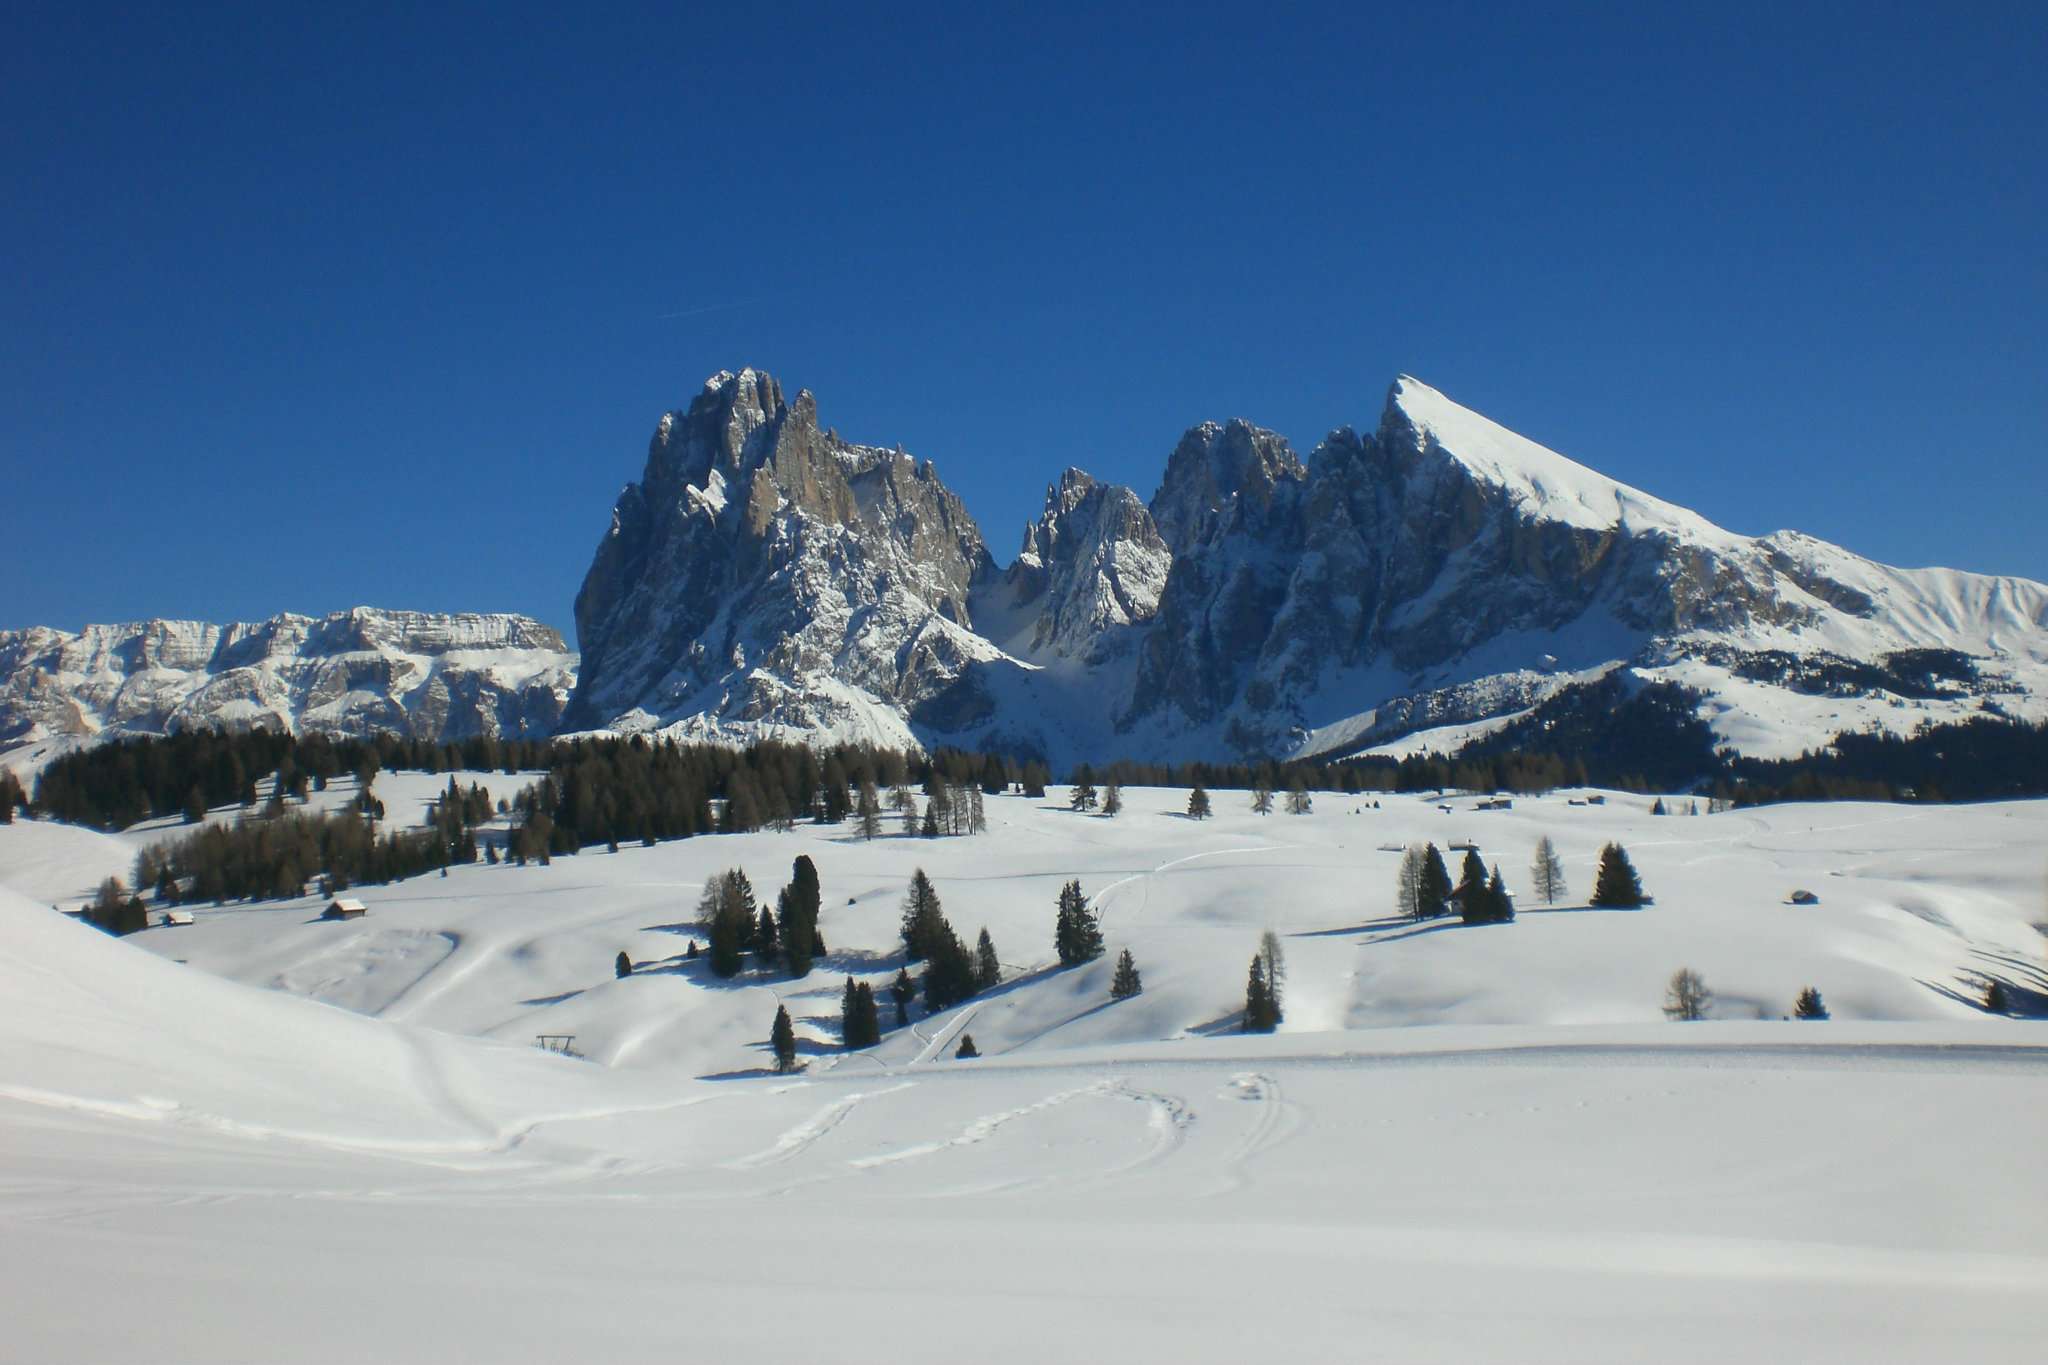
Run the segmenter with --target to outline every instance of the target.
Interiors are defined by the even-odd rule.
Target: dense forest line
[[[1054,776],[1040,760],[944,749],[928,755],[867,747],[761,743],[743,749],[632,738],[508,742],[484,738],[455,743],[196,731],[103,744],[53,761],[37,783],[33,813],[109,829],[172,814],[198,824],[210,808],[237,805],[253,812],[262,782],[273,792],[260,819],[204,827],[151,853],[137,880],[169,900],[291,895],[316,875],[334,887],[404,878],[497,853],[499,845],[474,833],[497,813],[511,816],[502,851],[521,862],[605,846],[852,818],[871,833],[888,812],[908,830],[935,836],[970,832],[979,825],[979,793],[1042,795]],[[1453,756],[1359,756],[1328,763],[1081,764],[1068,776],[1072,784],[1258,791],[1410,792],[1442,790],[1532,792],[1587,785],[1639,791],[1693,791],[1734,806],[1798,800],[1962,801],[2048,795],[2048,727],[1993,714],[1901,735],[1856,732],[1796,758],[1758,761],[1715,749],[1690,693],[1669,683],[1629,689],[1604,681],[1554,699]],[[380,814],[373,781],[382,770],[540,774],[508,803],[452,784],[427,829],[378,834],[363,816]],[[293,805],[343,775],[363,785],[349,811],[318,815]],[[0,819],[11,818],[22,794],[10,786],[0,804]]]

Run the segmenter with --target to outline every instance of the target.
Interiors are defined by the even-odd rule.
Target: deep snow
[[[1318,795],[1311,816],[1252,816],[1239,792],[1215,792],[1217,819],[1186,821],[1180,791],[1129,790],[1119,819],[1072,814],[1053,799],[991,798],[986,836],[858,842],[844,828],[716,837],[360,889],[368,917],[330,925],[312,900],[198,909],[198,924],[113,940],[55,914],[162,829],[111,836],[24,821],[0,831],[0,1268],[18,1291],[0,1358],[150,1360],[765,1359],[828,1351],[856,1360],[1038,1359],[1055,1352],[1154,1358],[1630,1360],[2034,1358],[2048,1266],[2048,1024],[1986,1017],[1973,1001],[1987,972],[2041,1004],[2048,802],[1947,808],[1827,805],[1652,818],[1646,796],[1575,807],[1566,793],[1480,814],[1471,800]],[[1010,978],[998,991],[850,1058],[832,1048],[838,991],[848,971],[887,981],[904,881],[925,866],[963,938],[988,925]],[[679,959],[701,881],[741,865],[770,903],[797,852],[818,862],[831,959],[808,981],[710,979]],[[1393,844],[1476,839],[1523,897],[1517,923],[1479,928],[1392,920]],[[1284,1032],[1250,1039],[1232,1031],[1249,957],[1263,928],[1281,933],[1289,976]],[[1068,973],[1051,966],[1052,899],[1068,875],[1095,897],[1111,956]],[[1581,909],[1599,844],[1623,840],[1657,903],[1636,913]],[[1715,1022],[1672,1025],[1658,1013],[1665,978],[1689,964],[1718,992]],[[1565,853],[1573,898],[1555,911],[1529,904],[1526,863],[1541,833]],[[798,1017],[808,1069],[793,1078],[761,1074],[775,997]],[[385,773],[377,784],[396,821],[447,778]],[[1111,1005],[1109,961],[1131,946],[1146,993]],[[1780,1022],[1803,984],[1825,992],[1833,1022]],[[574,1033],[587,1061],[540,1054],[539,1033]],[[951,1060],[963,1029],[985,1057]],[[643,973],[612,979],[622,947]]]

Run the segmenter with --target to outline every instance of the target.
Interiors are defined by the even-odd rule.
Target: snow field
[[[1566,793],[1480,814],[1471,798],[1317,796],[1314,815],[1254,817],[1238,792],[1214,792],[1215,820],[1182,818],[1183,792],[1130,789],[1117,820],[1066,812],[1063,799],[990,798],[988,835],[931,841],[802,826],[363,887],[364,920],[328,925],[310,900],[198,909],[198,924],[115,940],[49,912],[41,887],[89,884],[136,840],[25,822],[1,829],[0,937],[0,1270],[25,1290],[0,1357],[117,1360],[765,1359],[827,1349],[858,1360],[1036,1360],[1056,1351],[1207,1361],[1258,1351],[1313,1359],[1712,1360],[1786,1353],[1822,1360],[2033,1359],[2047,1266],[2048,1024],[1985,1018],[1968,993],[1982,971],[2039,993],[2048,802],[1947,808],[1828,805],[1651,818],[1646,796],[1571,807]],[[988,924],[1007,967],[1003,987],[850,1057],[832,1048],[844,975],[889,980],[903,884],[922,865],[963,939]],[[741,865],[769,904],[798,852],[818,862],[830,958],[803,983],[750,974],[722,984],[679,958],[702,880]],[[1389,918],[1396,843],[1477,839],[1523,899],[1511,926],[1413,925]],[[1283,936],[1289,1017],[1277,1036],[1234,1032],[1247,963],[1265,927]],[[1110,953],[1083,969],[1051,969],[1052,901],[1069,875],[1095,898]],[[1625,842],[1657,904],[1636,913],[1579,909],[1604,841]],[[1678,965],[1697,967],[1719,995],[1715,1022],[1664,1023],[1662,984]],[[1540,834],[1557,840],[1574,897],[1554,912],[1530,905],[1525,865]],[[807,1070],[762,1075],[775,996],[798,1017]],[[1110,1004],[1108,970],[1123,945],[1138,957],[1146,993]],[[1801,984],[1822,988],[1835,1021],[1778,1023]],[[584,1062],[535,1051],[536,1032],[575,1032]],[[1816,907],[1782,904],[1795,885],[1820,893]],[[963,1029],[985,1057],[951,1060]],[[399,774],[377,783],[396,820]],[[644,971],[613,980],[621,947]]]

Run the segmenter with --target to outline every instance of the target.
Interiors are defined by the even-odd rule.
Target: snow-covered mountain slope
[[[2048,802],[1915,809],[1846,803],[1655,818],[1642,796],[1572,807],[1563,793],[1498,812],[1319,793],[1312,814],[1259,817],[1222,791],[1210,822],[1181,819],[1184,792],[1131,788],[1116,820],[1019,797],[991,798],[986,836],[860,841],[840,827],[709,837],[363,889],[364,919],[325,923],[311,900],[196,908],[196,923],[114,940],[0,891],[0,1259],[12,1286],[6,1354],[26,1360],[748,1360],[834,1353],[908,1362],[1041,1360],[1049,1352],[1198,1362],[1242,1358],[1457,1360],[2034,1360],[2048,1263],[2048,1024],[1988,1016],[1970,1002],[1994,974],[2030,1009],[2048,987],[2036,930]],[[890,980],[904,884],[922,866],[963,934],[988,925],[1006,969],[997,990],[902,1027],[859,1056],[834,1045],[844,979]],[[737,865],[770,902],[798,853],[817,863],[831,953],[812,978],[712,977],[683,954],[700,883]],[[1396,843],[1475,838],[1524,899],[1516,922],[1482,927],[1391,918]],[[1286,1019],[1274,1036],[1235,1033],[1248,960],[1266,928],[1284,945]],[[1052,903],[1073,875],[1101,913],[1109,957],[1065,972],[1052,961]],[[1632,913],[1583,908],[1597,848],[1624,841],[1658,903]],[[79,832],[22,820],[0,829],[0,889]],[[1572,895],[1550,910],[1532,903],[1522,869],[1545,833],[1563,852]],[[1717,993],[1708,1022],[1664,1022],[1663,984],[1688,965]],[[802,1073],[768,1074],[765,1035],[778,1004],[796,1017]],[[1110,959],[1131,948],[1144,993],[1110,1001]],[[1832,1021],[1781,1020],[1801,986],[1820,988]],[[538,1052],[537,1033],[574,1034],[582,1061]]]
[[[0,633],[0,757],[17,767],[33,767],[41,757],[109,735],[162,733],[192,727],[283,729],[353,735],[387,732],[428,739],[458,739],[480,734],[531,738],[552,734],[575,681],[576,658],[555,630],[522,616],[399,612],[359,608],[319,618],[285,614],[260,623],[216,624],[165,620],[87,627],[76,634],[41,628]]]
[[[1197,425],[1177,445],[1151,503],[1070,469],[1052,489],[1015,562],[999,575],[965,511],[927,465],[820,433],[809,394],[787,407],[774,380],[752,372],[716,376],[688,412],[663,418],[643,483],[627,489],[578,604],[587,664],[572,723],[741,740],[775,734],[1013,748],[1067,761],[1353,753],[1425,728],[1466,726],[1523,711],[1568,687],[1624,667],[1631,679],[1677,681],[1702,692],[1701,712],[1723,743],[1755,756],[1791,755],[1849,729],[1959,719],[1994,704],[2005,715],[2048,716],[2048,587],[2025,580],[1883,566],[1798,533],[1744,537],[1539,446],[1405,375],[1392,386],[1375,432],[1334,431],[1304,465],[1279,436],[1241,421]]]

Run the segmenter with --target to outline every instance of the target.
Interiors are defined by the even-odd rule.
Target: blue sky
[[[2048,6],[1429,6],[958,7],[535,8],[324,14],[289,5],[153,14],[80,5],[16,7],[0,57],[0,518],[12,568],[0,578],[0,627],[176,616],[240,619],[353,605],[523,611],[562,626],[618,488],[639,474],[652,424],[717,369],[751,363],[816,393],[827,425],[936,460],[1006,562],[1049,480],[1070,463],[1150,493],[1180,431],[1203,419],[1245,415],[1310,448],[1331,426],[1374,424],[1391,377],[1406,370],[1545,444],[1747,533],[1794,526],[1883,560],[2048,577],[2048,249]]]

